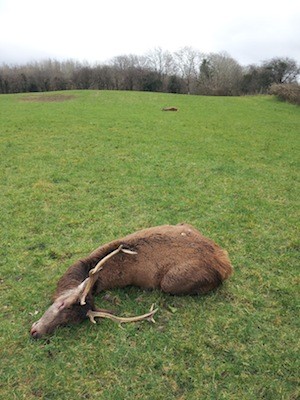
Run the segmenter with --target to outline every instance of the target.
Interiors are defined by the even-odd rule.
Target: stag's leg
[[[193,265],[186,263],[178,265],[171,268],[162,279],[160,285],[162,291],[175,295],[188,294],[204,294],[218,287],[222,282],[222,278],[219,272],[208,265]]]

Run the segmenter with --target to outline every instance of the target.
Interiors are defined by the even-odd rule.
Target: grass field
[[[140,399],[184,400],[219,399],[241,400],[270,399],[295,400],[299,398],[299,296],[299,185],[299,155],[300,109],[268,97],[225,98],[127,92],[78,91],[61,93],[0,95],[1,190],[0,195],[1,252],[0,263],[0,399],[103,399],[107,400]],[[220,290],[203,297],[173,297],[157,292],[144,292],[136,288],[111,291],[108,296],[98,296],[97,304],[110,309],[113,298],[118,315],[145,313],[153,302],[159,307],[155,325],[145,322],[120,326],[107,319],[94,326],[87,321],[80,325],[58,329],[53,336],[39,341],[29,339],[29,327],[47,309],[57,281],[71,263],[105,242],[145,227],[187,221],[228,250],[235,269],[234,275]],[[163,106],[179,106],[179,112],[161,112]]]

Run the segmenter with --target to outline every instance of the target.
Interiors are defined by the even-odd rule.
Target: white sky
[[[80,61],[103,62],[115,56],[126,54],[142,55],[157,47],[173,52],[184,46],[190,46],[205,53],[225,51],[243,65],[260,62],[273,57],[290,57],[300,63],[300,0],[250,0],[246,2],[242,0],[153,0],[146,1],[139,0],[0,0],[0,63],[22,63],[49,58],[64,60],[71,58]]]

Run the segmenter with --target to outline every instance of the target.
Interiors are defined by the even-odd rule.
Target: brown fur
[[[164,111],[178,111],[178,108],[176,107],[165,107],[161,110]]]
[[[85,318],[88,309],[94,309],[93,294],[106,290],[114,288],[119,288],[131,285],[147,289],[158,289],[174,295],[197,294],[204,294],[216,288],[232,274],[232,267],[226,251],[222,250],[219,246],[188,224],[180,224],[175,226],[167,225],[142,230],[101,246],[84,259],[78,261],[69,268],[59,281],[54,297],[54,303],[39,321],[33,325],[32,332],[33,337],[39,337],[43,334],[53,331],[57,325],[73,322]],[[93,289],[93,293],[88,296],[86,306],[81,306],[74,304],[70,307],[64,309],[64,294],[77,287],[88,276],[88,272],[104,257],[120,246],[138,253],[129,255],[120,252],[108,260],[105,264]],[[58,314],[51,318],[54,311]],[[54,307],[57,302],[58,306]]]

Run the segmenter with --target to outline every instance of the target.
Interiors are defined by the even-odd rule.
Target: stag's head
[[[36,339],[40,338],[46,334],[52,333],[58,326],[79,323],[88,317],[88,311],[93,308],[92,299],[90,297],[86,300],[82,297],[84,290],[87,285],[89,278],[88,278],[76,287],[67,291],[58,297],[51,306],[50,306],[39,320],[33,324],[30,332],[32,337]]]
[[[50,306],[39,320],[33,324],[30,332],[33,339],[38,339],[45,335],[53,332],[58,326],[70,324],[78,323],[89,317],[94,324],[95,322],[95,317],[106,318],[110,318],[117,322],[134,322],[144,320],[149,320],[154,322],[153,317],[154,313],[158,310],[151,308],[149,313],[139,316],[129,318],[125,318],[114,316],[111,312],[104,310],[94,310],[94,305],[93,298],[91,294],[92,289],[99,276],[99,273],[102,269],[105,262],[114,255],[121,251],[127,254],[136,254],[135,252],[125,249],[121,245],[118,249],[114,250],[98,262],[96,266],[90,270],[89,275],[86,279],[77,286],[66,291],[55,299],[54,303]]]

